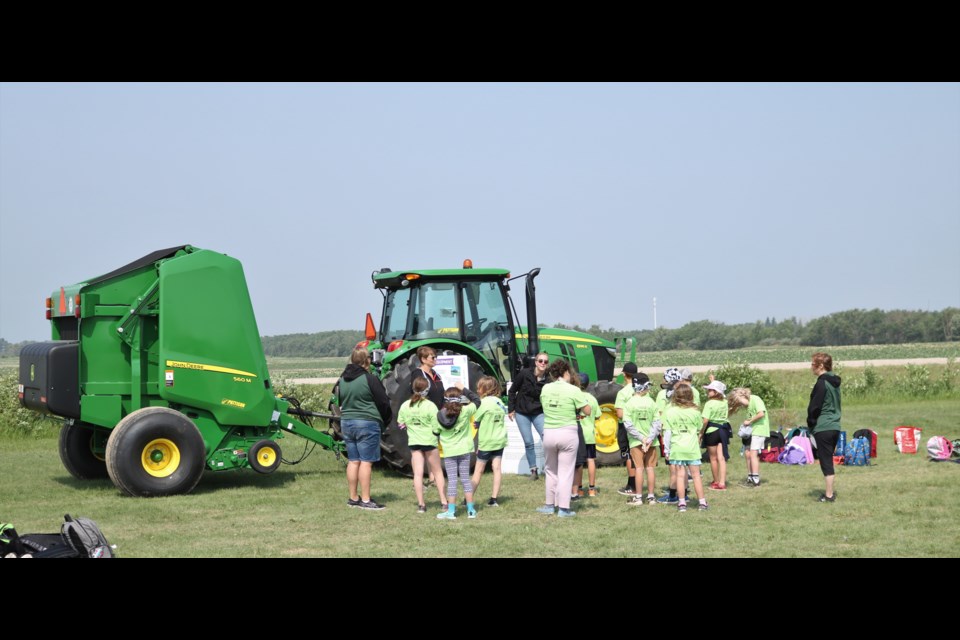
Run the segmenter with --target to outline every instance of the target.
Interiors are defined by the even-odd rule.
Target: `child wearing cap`
[[[582,462],[578,459],[578,464],[574,476],[574,484],[572,494],[578,498],[585,495],[582,485],[583,466],[587,465],[588,475],[588,489],[586,495],[593,497],[597,496],[596,483],[596,446],[595,419],[600,413],[599,403],[593,395],[586,391],[589,381],[589,376],[585,373],[578,373],[579,386],[591,409],[590,415],[580,417],[579,422],[581,429],[580,435],[583,439],[583,450],[584,458]]]
[[[442,456],[447,476],[447,510],[438,514],[437,519],[456,519],[457,485],[458,481],[462,484],[467,505],[468,518],[475,518],[477,514],[474,504],[472,483],[470,475],[470,463],[474,445],[473,440],[472,419],[481,401],[477,394],[459,384],[446,390],[444,396],[444,406],[435,414],[440,427],[439,439],[442,450]]]
[[[722,491],[726,490],[726,461],[728,457],[727,445],[731,434],[731,430],[728,420],[728,406],[725,399],[726,384],[717,380],[711,375],[709,384],[704,386],[709,397],[702,410],[703,426],[701,433],[701,445],[707,447],[713,479],[710,485],[711,489]]]
[[[656,402],[658,421],[662,422],[662,417],[669,405],[677,385],[681,380],[680,370],[676,367],[666,368],[663,376],[664,382],[660,385],[661,389],[657,397]],[[668,460],[669,470],[669,493],[664,495],[658,499],[658,503],[671,504],[678,504],[678,499],[676,474],[677,476],[677,467],[670,465]],[[663,444],[661,435],[661,451],[666,459],[666,449]]]
[[[500,398],[502,391],[499,383],[494,377],[484,376],[477,383],[477,394],[481,399],[479,408],[473,417],[477,429],[478,445],[477,458],[473,478],[474,493],[478,489],[486,464],[490,462],[493,474],[493,486],[491,496],[486,505],[493,507],[499,506],[498,499],[502,481],[502,458],[508,439],[505,423],[506,408],[502,403]]]
[[[439,429],[436,418],[437,406],[428,400],[428,391],[429,383],[426,378],[418,377],[412,381],[412,397],[401,405],[398,414],[398,427],[407,431],[408,445],[411,451],[411,461],[414,477],[414,487],[417,500],[419,513],[425,513],[423,473],[425,466],[429,466],[430,473],[434,475],[443,510],[449,509],[444,492],[444,480],[437,448]]]
[[[671,466],[679,469],[676,475],[679,512],[686,512],[686,474],[684,468],[690,472],[699,504],[699,510],[704,511],[708,509],[703,490],[703,486],[700,474],[700,450],[698,434],[701,428],[702,420],[700,412],[693,400],[692,388],[688,385],[679,385],[673,392],[671,402],[662,415],[665,450]]]
[[[645,373],[639,373],[633,380],[634,395],[627,404],[624,411],[624,424],[628,435],[631,456],[637,469],[643,469],[646,477],[647,487],[647,504],[656,504],[655,487],[656,448],[653,444],[658,435],[659,425],[655,428],[653,424],[658,414],[657,404],[649,397],[650,379]],[[643,476],[640,476],[636,493],[628,504],[639,505],[644,503],[642,490]]]
[[[618,420],[618,440],[621,440],[621,432],[624,428],[623,422],[625,406],[634,395],[632,382],[633,378],[639,372],[636,364],[632,362],[626,362],[621,370],[624,377],[624,386],[617,394],[615,401],[615,408]],[[630,496],[634,495],[636,490],[636,470],[629,455],[629,446],[621,442],[621,455],[625,457],[628,476],[627,483],[618,493]]]
[[[746,456],[748,476],[741,485],[750,488],[760,487],[760,452],[764,447],[766,438],[770,436],[769,420],[764,401],[758,396],[752,394],[750,388],[737,388],[732,391],[728,400],[728,404],[730,415],[746,407],[746,418],[742,425],[746,427],[752,427],[751,441]]]

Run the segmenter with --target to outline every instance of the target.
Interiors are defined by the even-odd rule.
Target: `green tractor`
[[[275,471],[283,460],[278,439],[291,432],[340,455],[344,443],[300,420],[321,415],[302,410],[296,402],[275,396],[241,264],[229,256],[188,245],[157,251],[107,274],[58,289],[46,302],[46,318],[51,321],[52,340],[28,345],[20,354],[18,398],[25,407],[65,419],[60,435],[59,452],[65,468],[77,479],[110,478],[123,493],[139,496],[158,496],[191,492],[204,472],[251,468],[266,475]]]
[[[382,380],[392,403],[395,418],[382,434],[382,458],[389,466],[405,474],[412,473],[406,430],[397,429],[396,416],[400,406],[408,397],[413,373],[421,364],[415,353],[420,346],[430,346],[441,356],[466,355],[469,385],[474,389],[479,378],[485,374],[497,378],[505,390],[509,381],[541,351],[548,353],[552,359],[564,358],[578,371],[588,374],[592,382],[589,390],[598,398],[602,411],[598,419],[598,447],[603,463],[620,464],[616,437],[616,416],[612,405],[621,386],[613,382],[616,353],[615,343],[584,333],[560,329],[538,329],[534,280],[540,272],[539,267],[513,279],[506,269],[475,269],[468,259],[461,269],[396,271],[383,269],[371,275],[373,285],[383,296],[383,308],[378,331],[371,316],[367,314],[365,340],[356,345],[370,349],[373,370]],[[510,297],[510,283],[522,277],[525,281],[526,326],[518,325],[516,309]]]

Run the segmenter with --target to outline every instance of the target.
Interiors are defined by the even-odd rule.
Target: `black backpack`
[[[114,558],[114,551],[95,522],[85,517],[73,518],[69,515],[64,515],[65,520],[60,533],[46,534],[29,534],[19,535],[11,525],[5,525],[0,533],[0,557],[5,557],[11,553],[17,557],[54,558]]]
[[[773,448],[784,448],[786,445],[785,437],[779,432],[771,432],[770,436],[767,437],[764,442],[764,449],[769,450]]]

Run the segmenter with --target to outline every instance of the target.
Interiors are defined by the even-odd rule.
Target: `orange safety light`
[[[466,258],[463,262],[463,268],[466,269],[472,269],[473,265],[472,260]]]
[[[376,338],[376,329],[373,322],[372,316],[369,312],[366,315],[365,333],[365,337],[368,343]]]
[[[404,276],[406,280],[411,281],[416,280],[420,278],[420,274],[407,274]]]
[[[370,341],[368,340],[363,340],[365,341],[361,341],[356,344],[355,349],[364,348],[368,346]]]
[[[52,312],[53,302],[52,298],[45,298],[45,305],[46,309],[45,314],[45,318],[49,321],[52,317]]]

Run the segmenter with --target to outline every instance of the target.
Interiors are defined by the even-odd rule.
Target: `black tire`
[[[397,418],[400,407],[405,401],[410,399],[411,378],[415,370],[419,368],[420,362],[416,354],[395,363],[392,369],[382,380],[387,394],[390,399],[393,416],[381,435],[381,461],[393,469],[410,478],[413,474],[407,431],[397,428]],[[473,361],[468,361],[468,375],[471,390],[476,390],[477,382],[485,373],[482,367]]]
[[[61,429],[59,441],[59,450],[61,461],[68,472],[74,477],[81,480],[99,479],[108,478],[108,473],[105,460],[93,452],[94,428],[90,425],[76,420],[68,420]]]
[[[106,451],[106,464],[109,475],[117,488],[128,495],[145,497],[184,494],[191,492],[202,476],[205,467],[206,449],[203,438],[193,422],[177,411],[163,407],[150,407],[135,411],[121,420],[110,435]],[[148,472],[150,463],[160,466]]]
[[[262,474],[271,474],[281,465],[282,453],[280,447],[276,442],[269,440],[261,440],[257,442],[248,450],[247,457],[248,462],[253,470]]]

